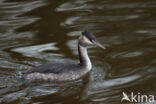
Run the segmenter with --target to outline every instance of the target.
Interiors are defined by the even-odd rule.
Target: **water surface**
[[[0,102],[6,104],[82,104],[121,104],[122,92],[129,94],[132,92],[150,95],[156,95],[156,86],[155,82],[156,78],[156,60],[155,56],[156,50],[156,17],[155,13],[156,5],[156,0],[134,0],[136,1],[128,0],[75,0],[28,0],[1,0],[0,3]],[[86,29],[93,33],[96,36],[97,40],[107,48],[106,50],[100,50],[99,48],[91,47],[87,50],[92,61],[93,67],[91,72],[86,78],[71,82],[58,84],[52,83],[35,83],[29,84],[21,88],[17,87],[21,82],[17,75],[18,72],[30,69],[38,65],[49,62],[63,62],[74,63],[78,62],[77,49],[77,39],[81,32]],[[144,102],[144,104],[150,104],[145,102]]]

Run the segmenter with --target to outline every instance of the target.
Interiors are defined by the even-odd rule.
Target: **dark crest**
[[[89,40],[95,40],[95,36],[91,33],[86,30],[83,32],[82,31],[82,35],[86,36]]]

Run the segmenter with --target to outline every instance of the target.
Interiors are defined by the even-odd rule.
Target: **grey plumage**
[[[78,71],[84,67],[78,64],[74,64],[64,63],[48,63],[43,65],[38,66],[35,68],[24,72],[24,74],[28,74],[36,72],[41,73],[46,73],[44,74],[49,73],[59,74],[64,73],[70,71]]]
[[[86,67],[77,64],[76,66],[76,64],[60,63],[49,63],[47,64],[41,65],[33,69],[26,71],[21,74],[22,78],[33,81],[37,80],[48,81],[53,81],[57,82],[64,81],[68,81],[77,79],[83,76],[88,72],[90,72],[84,68]]]

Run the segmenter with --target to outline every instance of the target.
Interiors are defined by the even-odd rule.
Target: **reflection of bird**
[[[78,51],[80,63],[78,64],[60,63],[51,63],[42,65],[30,70],[20,73],[20,77],[23,79],[37,80],[41,80],[60,81],[64,81],[77,79],[84,75],[91,70],[92,67],[91,62],[87,53],[87,46],[92,45],[94,45],[104,49],[104,47],[96,41],[94,35],[87,31],[83,31],[78,40]]]
[[[129,98],[126,93],[123,92],[122,95],[123,93],[123,99],[122,97],[121,102],[125,100],[131,102]]]

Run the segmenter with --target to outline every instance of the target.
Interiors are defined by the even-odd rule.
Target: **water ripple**
[[[65,3],[56,8],[56,11],[71,11],[82,10],[91,9],[92,7],[92,6],[85,4],[88,2],[93,0],[76,0],[78,1],[73,1]]]
[[[60,50],[56,47],[55,46],[56,43],[47,43],[49,44],[45,44],[39,45],[31,46],[16,48],[12,49],[12,51],[17,52],[29,57],[41,57],[42,56],[41,53],[45,51],[54,50]]]

